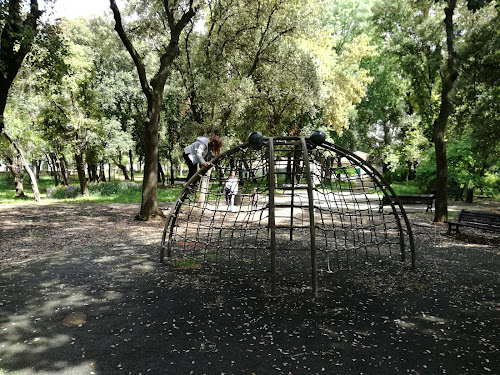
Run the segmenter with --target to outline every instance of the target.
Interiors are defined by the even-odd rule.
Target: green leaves
[[[475,12],[480,9],[484,7],[487,3],[491,3],[491,0],[468,0],[467,3],[467,8],[472,11]]]

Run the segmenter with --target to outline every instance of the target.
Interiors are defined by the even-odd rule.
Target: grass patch
[[[46,198],[46,192],[47,188],[54,187],[54,182],[53,177],[46,175],[42,175],[38,184],[39,190],[42,197],[42,202],[48,203],[61,202],[76,202],[81,203],[85,202],[106,203],[141,203],[142,199],[142,175],[139,175],[134,184],[130,184],[121,179],[114,181],[103,183],[89,183],[88,185],[90,196],[86,197],[79,195],[74,198],[66,198],[65,193],[65,186],[59,185],[52,197]],[[0,204],[30,203],[34,201],[30,182],[28,179],[24,184],[24,192],[25,196],[21,198],[15,198],[15,186],[12,180],[11,182],[5,173],[0,174]],[[158,202],[170,202],[175,201],[181,190],[180,186],[163,188],[159,187],[157,192]],[[72,176],[70,180],[72,186],[79,188],[79,182],[76,176]]]
[[[184,259],[179,261],[176,265],[178,270],[179,269],[194,269],[201,268],[201,263],[212,260],[216,258],[215,254],[208,253],[204,255],[200,255],[193,258]]]
[[[140,203],[142,199],[142,175],[136,173],[135,186],[124,181],[122,176],[117,176],[115,181],[103,183],[92,183],[88,184],[90,195],[89,197],[78,196],[75,198],[65,198],[65,187],[60,185],[57,190],[53,198],[46,198],[46,189],[54,186],[54,179],[49,175],[42,175],[38,184],[39,190],[42,196],[42,201],[47,203],[60,202],[84,202],[107,203]],[[34,201],[31,186],[29,179],[25,176],[24,189],[25,197],[15,198],[15,184],[7,173],[0,173],[0,204],[7,204],[30,203]],[[176,200],[182,188],[178,185],[173,187],[159,187],[157,192],[158,202],[172,202]],[[422,193],[416,185],[411,182],[407,183],[397,183],[391,184],[397,195],[408,194],[418,194]],[[329,187],[335,191],[342,189],[349,189],[349,182],[342,181],[340,186],[336,183]],[[241,190],[250,193],[253,187],[258,185],[261,181],[255,184],[249,181],[245,181],[245,187]],[[79,182],[76,175],[72,175],[70,181],[73,186],[79,188]],[[500,197],[490,197],[492,198],[481,199],[482,202],[493,201],[498,201]],[[217,199],[218,195],[211,195],[209,199]],[[281,177],[283,184],[285,179]],[[480,200],[474,199],[476,203]],[[278,187],[278,192],[282,191]],[[372,193],[378,189],[373,189]],[[223,182],[220,188],[222,190]]]
[[[410,182],[411,183],[395,183],[391,184],[391,186],[395,192],[395,193],[399,195],[412,194],[424,194],[424,192],[421,192],[418,187]]]

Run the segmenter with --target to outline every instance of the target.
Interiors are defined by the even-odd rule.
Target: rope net
[[[165,252],[170,261],[177,265],[195,264],[205,262],[231,268],[245,269],[273,277],[292,273],[313,274],[313,281],[320,272],[335,272],[396,259],[404,261],[409,259],[414,266],[414,246],[409,222],[401,205],[382,206],[382,196],[396,196],[376,170],[355,154],[327,142],[316,146],[307,137],[283,137],[279,138],[265,138],[260,149],[253,149],[247,142],[213,159],[211,168],[203,168],[185,186],[166,223],[163,235],[161,261]]]

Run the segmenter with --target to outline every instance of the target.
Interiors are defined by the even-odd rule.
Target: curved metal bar
[[[175,224],[182,204],[187,196],[190,188],[194,183],[200,179],[203,174],[207,172],[210,168],[220,160],[226,157],[230,156],[243,149],[249,147],[249,143],[246,142],[221,154],[212,159],[209,166],[204,166],[197,171],[184,186],[174,206],[174,209],[170,211],[169,215],[166,221],[162,237],[160,252],[160,263],[164,263],[165,249],[165,241],[168,228],[170,228],[167,253],[167,257],[171,257],[171,241]],[[268,138],[264,138],[265,141]]]
[[[394,219],[390,218],[390,222],[396,225],[399,236],[399,243],[401,250],[401,259],[405,261],[406,243],[405,236],[408,235],[412,267],[415,267],[415,248],[411,226],[405,210],[393,189],[376,169],[357,155],[337,145],[327,142],[317,147],[306,137],[264,137],[263,146],[267,147],[261,155],[262,161],[267,157],[269,198],[268,205],[268,221],[267,230],[269,230],[271,273],[271,293],[276,296],[277,290],[277,250],[275,184],[276,169],[274,145],[284,145],[288,142],[293,142],[298,147],[302,146],[303,150],[304,171],[307,183],[311,248],[312,284],[313,293],[316,297],[318,291],[317,276],[316,231],[314,197],[314,189],[312,177],[310,154],[311,149],[316,148],[334,153],[334,157],[345,157],[353,166],[361,168],[370,178],[376,186],[384,195],[391,198],[390,203]],[[211,165],[201,168],[184,186],[173,208],[170,212],[163,231],[160,255],[160,260],[163,264],[166,248],[168,257],[172,257],[172,249],[176,247],[173,241],[176,236],[176,223],[182,213],[181,209],[186,200],[190,195],[190,189],[194,188],[199,179],[211,168],[220,163],[222,169],[227,162],[226,158],[230,158],[239,152],[245,152],[251,146],[246,142],[217,156],[210,161]],[[403,228],[403,224],[400,215],[403,217],[406,233]],[[240,160],[242,156],[237,156],[234,160]],[[369,214],[373,214],[369,203]],[[353,199],[357,202],[356,194]],[[384,224],[386,219],[381,217]],[[356,227],[357,223],[350,222]],[[369,202],[374,201],[366,197]],[[291,220],[293,228],[293,217]]]
[[[412,269],[415,267],[416,259],[413,235],[410,223],[405,210],[399,199],[399,198],[390,185],[380,173],[368,163],[357,155],[342,147],[325,141],[322,145],[328,147],[333,151],[343,154],[343,156],[355,161],[359,166],[369,174],[372,179],[386,196],[390,197],[386,190],[388,189],[397,204],[404,219],[408,234],[410,246]],[[391,200],[390,202],[400,233],[400,243],[403,262],[405,260],[405,256],[404,233],[400,221],[399,215],[394,205]],[[373,178],[373,174],[379,180]]]

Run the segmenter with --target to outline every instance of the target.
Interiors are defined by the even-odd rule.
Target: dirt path
[[[32,204],[0,205],[0,269],[14,265],[18,263],[52,254],[63,249],[83,246],[112,244],[129,240],[139,241],[145,244],[153,244],[157,246],[160,242],[163,229],[163,223],[158,221],[154,222],[142,222],[134,220],[134,216],[139,212],[140,205],[136,204],[88,204],[67,204],[37,205]],[[164,212],[168,213],[169,204],[160,205]]]
[[[68,204],[36,205],[32,204],[0,205],[0,269],[14,265],[29,260],[45,256],[62,250],[66,247],[74,247],[111,244],[132,240],[146,245],[159,246],[164,224],[160,222],[142,222],[134,220],[134,216],[139,212],[140,206],[136,204],[86,204]],[[462,202],[449,202],[449,212],[457,212],[461,209],[467,209],[486,210],[500,213],[500,202],[479,202],[471,206]],[[430,223],[432,219],[432,214],[423,214],[420,206],[409,206],[408,211],[414,223]],[[488,233],[480,233],[477,239],[471,239],[472,242],[487,242],[492,236]],[[159,205],[166,215],[172,205],[171,203],[164,203]],[[475,231],[466,231],[470,235],[475,236]]]

